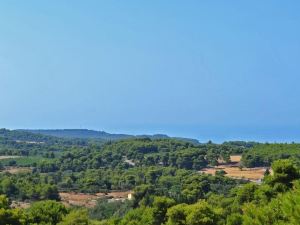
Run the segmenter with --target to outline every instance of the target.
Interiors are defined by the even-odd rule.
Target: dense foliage
[[[274,174],[266,176],[262,185],[251,183],[246,184],[240,187],[233,188],[230,194],[227,196],[215,194],[210,194],[208,198],[199,198],[196,202],[187,204],[178,202],[171,198],[163,197],[154,197],[153,201],[147,204],[140,204],[139,207],[132,209],[122,218],[116,218],[103,221],[103,224],[108,225],[139,224],[145,224],[154,225],[158,224],[175,225],[213,225],[217,224],[236,225],[246,225],[287,224],[294,225],[299,224],[300,208],[300,195],[299,168],[296,168],[292,162],[288,160],[281,160],[275,162],[272,166]]]
[[[50,180],[48,176],[38,174],[34,174],[24,173],[14,175],[6,173],[0,175],[0,193],[10,197],[12,199],[24,200],[28,199],[35,200],[51,199],[55,200],[59,200],[58,190],[56,185]]]
[[[154,166],[173,167],[181,169],[198,170],[207,166],[208,165],[217,165],[220,158],[229,161],[230,154],[244,151],[246,147],[227,144],[218,145],[210,143],[195,146],[191,143],[170,139],[160,139],[154,140],[147,138],[141,138],[139,139],[132,139],[115,142],[111,142],[99,147],[91,145],[85,148],[81,148],[76,150],[65,151],[58,159],[57,164],[63,166],[63,170],[71,170],[77,172],[88,169],[111,168],[127,169],[133,167]]]
[[[48,200],[35,203],[28,209],[14,209],[9,206],[9,201],[4,195],[0,195],[0,224],[68,224],[91,224],[114,225],[136,224],[157,225],[163,224],[170,225],[213,225],[217,224],[236,225],[246,225],[287,224],[294,225],[299,224],[300,210],[300,179],[299,169],[289,160],[280,160],[272,163],[273,175],[267,175],[261,185],[250,183],[233,188],[227,195],[211,193],[206,196],[200,196],[192,201],[186,200],[179,200],[169,196],[159,196],[154,192],[148,191],[148,187],[141,187],[137,189],[133,202],[99,202],[97,206],[89,212],[85,210],[73,209],[68,209],[59,202]],[[197,182],[192,185],[198,187]],[[143,194],[147,191],[147,195]],[[101,220],[97,222],[96,219]]]
[[[254,148],[247,150],[249,151],[244,152],[242,159],[244,166],[248,167],[269,166],[270,166],[273,161],[280,159],[287,159],[291,158],[292,159],[296,162],[300,162],[300,144],[258,144],[260,145],[256,145]]]

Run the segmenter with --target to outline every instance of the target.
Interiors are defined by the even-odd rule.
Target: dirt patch
[[[93,207],[96,205],[96,201],[100,198],[96,195],[79,193],[59,193],[61,200],[65,206],[78,206]]]
[[[11,174],[25,173],[33,171],[32,170],[32,168],[26,167],[5,167],[4,170],[1,171],[2,173],[7,172]]]
[[[20,156],[10,156],[4,155],[6,156],[0,156],[0,160],[11,159],[20,158]]]
[[[240,155],[234,155],[230,156],[230,161],[233,163],[239,163],[241,160],[242,156]]]
[[[230,161],[231,162],[227,163],[221,158],[218,159],[218,164],[221,165],[225,165],[238,166],[240,164],[242,156],[240,155],[231,155],[230,157]]]
[[[28,202],[14,201],[13,200],[10,206],[13,208],[17,208],[26,209],[30,207],[32,205]]]
[[[118,201],[128,199],[129,194],[133,193],[130,191],[125,191],[123,192],[113,192],[107,193],[87,194],[81,193],[67,192],[63,192],[59,193],[60,196],[63,203],[67,206],[82,206],[90,208],[95,207],[97,203],[97,200],[102,199],[109,199],[112,201]]]
[[[210,168],[206,168],[200,171],[207,174],[215,175],[215,172],[220,170],[224,170],[226,173],[226,175],[225,176],[238,179],[247,179],[252,181],[256,181],[262,179],[266,170],[267,169],[263,167],[251,168],[245,168],[241,169],[237,167],[231,167],[221,166],[217,166],[219,167]]]
[[[46,142],[40,142],[32,141],[28,141],[16,140],[17,143],[21,143],[32,144],[43,144]]]
[[[124,199],[127,199],[129,194],[133,193],[130,191],[126,191],[128,192],[111,192],[106,195],[114,199],[122,199],[120,198]]]

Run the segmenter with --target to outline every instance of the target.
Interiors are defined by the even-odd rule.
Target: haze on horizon
[[[261,1],[255,0],[250,2],[222,1],[216,3],[205,1],[174,1],[170,2],[154,1],[149,2],[131,1],[71,1],[18,1],[2,1],[0,9],[0,100],[1,104],[0,117],[0,127],[13,128],[84,128],[107,131],[113,133],[145,134],[161,133],[170,135],[196,138],[202,141],[208,140],[219,141],[229,140],[286,141],[300,141],[300,88],[300,30],[297,26],[300,22],[300,2],[294,0],[292,5],[282,1]]]

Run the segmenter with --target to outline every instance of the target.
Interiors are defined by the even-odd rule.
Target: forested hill
[[[116,140],[125,139],[133,137],[134,136],[123,134],[112,134],[102,131],[97,131],[85,129],[38,129],[36,130],[22,130],[20,131],[25,131],[37,134],[47,135],[52,136],[64,138],[84,138],[99,139]]]
[[[90,139],[111,140],[120,140],[132,138],[140,138],[161,139],[169,139],[169,138],[186,141],[195,144],[199,144],[199,141],[195,139],[186,138],[178,137],[170,137],[166,135],[162,134],[146,135],[138,135],[118,134],[114,134],[108,133],[104,131],[99,131],[84,129],[39,129],[37,130],[18,130],[21,131],[30,132],[35,134],[39,134],[58,137],[63,138],[77,138],[86,139],[86,138]]]
[[[44,151],[43,146],[41,145],[52,146],[56,145],[59,148],[63,146],[87,146],[90,141],[86,139],[82,139],[76,138],[70,139],[37,133],[33,133],[28,131],[22,130],[11,130],[2,128],[0,131],[0,151],[11,149],[12,150],[28,149],[39,146],[40,150]],[[104,143],[104,141],[100,142],[98,143]]]
[[[60,139],[59,138],[48,135],[45,135],[37,133],[33,133],[28,131],[22,130],[11,130],[3,128],[1,129],[0,130],[0,138],[4,138],[8,140],[15,141],[34,142],[51,142],[51,143],[60,141]]]

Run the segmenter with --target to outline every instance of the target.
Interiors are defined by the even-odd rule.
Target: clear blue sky
[[[50,1],[19,1],[12,0],[0,2],[0,127],[13,128],[87,128],[121,133],[165,133],[170,135],[194,137],[204,141],[210,139],[217,141],[237,139],[267,141],[300,141],[300,4],[299,0],[289,1],[232,1],[176,1],[130,1],[64,1],[60,0]]]

